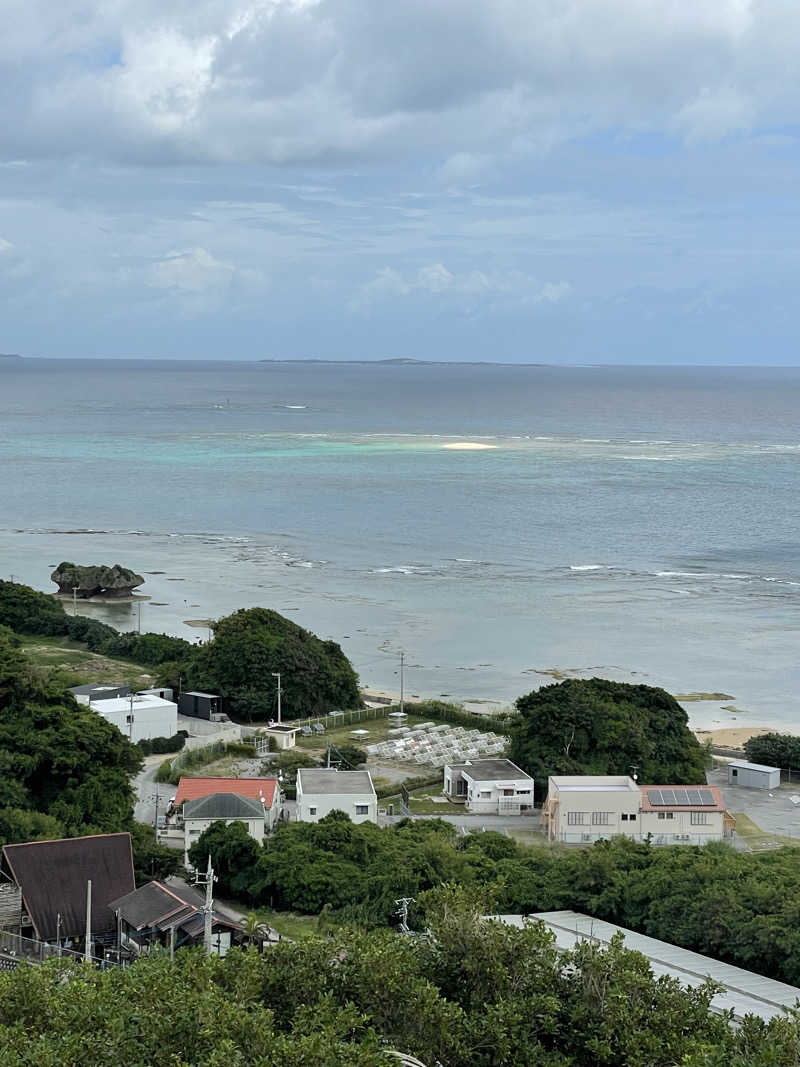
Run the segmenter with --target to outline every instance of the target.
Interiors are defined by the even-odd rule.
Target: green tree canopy
[[[237,718],[262,719],[275,718],[277,710],[277,693],[275,672],[280,672],[284,691],[282,717],[288,719],[324,713],[341,708],[360,706],[357,675],[338,644],[332,641],[324,641],[274,611],[262,608],[239,610],[215,623],[213,640],[196,650],[188,670],[187,687],[219,692],[226,700],[226,706]]]
[[[0,825],[17,840],[40,836],[60,825],[68,835],[94,830],[119,830],[130,822],[132,808],[130,776],[141,767],[141,754],[116,728],[91,709],[80,706],[71,695],[33,676],[19,647],[19,641],[6,627],[0,627],[0,809],[10,809],[0,819]],[[33,812],[55,821],[36,819]]]
[[[547,790],[547,776],[557,774],[630,774],[633,766],[637,767],[639,780],[644,783],[696,784],[705,781],[706,752],[689,729],[686,711],[663,689],[595,678],[590,680],[570,680],[544,687],[519,698],[515,704],[520,716],[511,729],[510,758],[534,776],[538,794]]]
[[[556,951],[553,936],[538,922],[517,928],[481,917],[489,902],[486,895],[445,887],[424,897],[426,937],[404,937],[385,930],[366,932],[342,929],[294,943],[282,942],[262,954],[233,948],[224,958],[203,956],[199,950],[179,951],[173,961],[164,953],[142,958],[125,971],[98,971],[60,961],[0,974],[0,1062],[6,1067],[109,1067],[174,1067],[192,1064],[221,1067],[382,1067],[398,1061],[387,1053],[390,1048],[413,1054],[430,1067],[715,1067],[796,1067],[800,1050],[800,1023],[793,1016],[765,1023],[751,1016],[737,1029],[710,1007],[715,988],[710,982],[691,990],[672,977],[655,978],[645,958],[615,941],[607,950],[588,942],[567,953]]]
[[[754,736],[744,743],[744,750],[748,760],[753,762],[775,767],[800,771],[800,736],[774,732]]]

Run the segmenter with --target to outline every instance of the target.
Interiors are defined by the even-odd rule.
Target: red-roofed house
[[[279,805],[278,782],[276,778],[181,777],[175,797],[174,806],[178,809],[185,800],[197,800],[214,794],[229,793],[253,799],[263,799],[267,808],[273,808],[277,797]]]
[[[675,785],[641,786],[640,824],[639,831],[642,839],[651,834],[653,844],[690,844],[699,845],[729,837],[735,828],[735,818],[728,814],[719,787],[704,784],[696,787]]]
[[[182,812],[186,852],[205,830],[218,821],[243,823],[252,837],[259,843],[263,841],[265,833],[273,829],[280,813],[281,794],[277,778],[195,778],[181,777],[173,806]]]

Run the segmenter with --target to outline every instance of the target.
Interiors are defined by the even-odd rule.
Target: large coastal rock
[[[97,595],[125,597],[130,595],[135,588],[143,584],[144,578],[131,570],[118,564],[110,567],[104,566],[80,566],[70,562],[63,562],[51,573],[51,578],[59,587],[59,593],[84,599]]]

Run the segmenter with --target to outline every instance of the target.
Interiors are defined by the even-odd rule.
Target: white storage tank
[[[733,761],[728,766],[728,784],[751,788],[770,789],[777,789],[780,784],[780,769],[773,767],[751,763],[746,761]]]

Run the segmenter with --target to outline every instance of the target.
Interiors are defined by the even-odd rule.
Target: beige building
[[[655,844],[704,844],[731,836],[736,821],[726,812],[719,788],[705,785],[694,786],[640,786],[629,776],[551,776],[548,780],[548,794],[543,810],[544,823],[549,840],[586,844],[622,834],[640,842],[649,838]]]
[[[635,781],[627,776],[549,776],[548,781],[548,794],[543,810],[544,823],[549,840],[579,843],[588,843],[621,834],[637,837],[638,833],[641,792]]]

